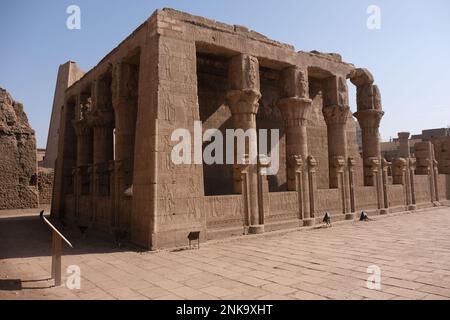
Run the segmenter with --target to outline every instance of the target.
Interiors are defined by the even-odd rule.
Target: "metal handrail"
[[[71,243],[44,215],[44,209],[40,213],[40,217],[43,222],[52,230],[52,259],[51,274],[51,278],[55,280],[55,286],[61,286],[61,268],[62,244],[61,240],[65,240],[63,241],[72,248],[74,247]]]

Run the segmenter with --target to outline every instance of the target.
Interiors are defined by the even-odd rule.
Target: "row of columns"
[[[438,166],[437,162],[434,157],[434,149],[431,142],[420,142],[415,145],[415,153],[416,158],[411,157],[409,141],[410,133],[406,132],[401,132],[398,134],[399,138],[399,153],[397,158],[393,159],[392,164],[392,174],[393,184],[400,184],[404,185],[405,201],[408,210],[415,210],[417,207],[415,185],[415,175],[427,175],[430,195],[430,201],[436,206],[440,206],[439,185],[438,181],[439,177]]]
[[[308,76],[306,70],[297,66],[293,66],[282,70],[280,82],[281,86],[281,98],[277,103],[284,121],[286,141],[287,177],[288,191],[299,191],[299,208],[304,224],[311,225],[314,220],[315,203],[314,199],[316,187],[315,176],[316,160],[308,153],[307,132],[307,124],[312,108],[312,101],[309,96]],[[342,209],[347,219],[353,219],[355,210],[354,179],[354,170],[355,160],[348,157],[346,124],[350,114],[347,91],[346,79],[339,77],[330,77],[326,82],[326,91],[323,112],[327,126],[330,175],[330,188],[340,188],[342,203]],[[358,102],[358,112],[354,114],[359,120],[363,133],[364,185],[376,187],[380,211],[388,204],[383,199],[385,193],[383,189],[380,146],[378,128],[383,115],[378,88],[373,85],[373,78],[367,70],[357,69],[350,76],[352,82],[357,86]],[[257,58],[245,54],[241,54],[232,58],[229,65],[229,78],[230,90],[227,94],[227,102],[231,111],[234,128],[246,130],[251,129],[256,131],[256,119],[261,95],[260,90],[259,64]],[[258,168],[256,159],[247,159],[247,164],[243,166],[238,164],[234,165],[234,192],[244,194],[248,219],[249,233],[262,233],[264,229],[261,204],[261,179],[258,180]],[[253,157],[257,156],[257,137],[252,135],[246,140],[245,153]]]
[[[132,65],[124,63],[119,63],[113,67],[110,78],[100,78],[94,81],[90,89],[90,95],[80,93],[77,98],[77,107],[76,118],[73,122],[77,139],[77,168],[89,166],[92,173],[90,194],[92,207],[91,220],[95,221],[96,209],[94,198],[98,193],[98,182],[100,174],[110,174],[110,195],[114,200],[114,210],[111,225],[116,227],[120,226],[120,218],[123,213],[120,204],[121,196],[125,196],[125,190],[132,185],[132,173],[134,154],[134,143],[137,109],[137,87],[135,88],[136,94],[130,94],[130,89]],[[75,170],[75,194],[78,212],[81,191],[81,180],[79,170]]]

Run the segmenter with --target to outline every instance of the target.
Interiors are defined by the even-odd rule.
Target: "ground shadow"
[[[20,258],[46,256],[51,256],[51,232],[48,226],[43,223],[39,216],[36,212],[36,216],[16,217],[0,218],[0,259]],[[63,244],[63,255],[72,255],[102,253],[127,252],[127,251],[142,252],[143,249],[130,244],[123,245],[119,248],[113,240],[111,236],[88,230],[87,235],[83,236],[78,228],[74,224],[64,227],[56,222],[55,223],[61,231],[73,245],[73,249]]]

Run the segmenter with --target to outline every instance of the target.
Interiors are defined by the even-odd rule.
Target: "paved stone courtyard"
[[[450,208],[446,207],[378,218],[368,222],[347,222],[336,224],[330,228],[272,233],[259,236],[248,236],[201,244],[201,249],[153,252],[140,252],[131,248],[116,249],[110,242],[93,235],[83,238],[74,230],[65,230],[74,245],[74,249],[64,248],[63,272],[68,265],[79,265],[82,276],[80,290],[70,290],[64,287],[51,288],[52,281],[48,279],[50,268],[50,233],[36,216],[20,217],[0,213],[0,299],[252,299],[450,299]],[[365,284],[369,274],[365,271],[369,265],[377,265],[381,270],[381,290],[368,290]]]

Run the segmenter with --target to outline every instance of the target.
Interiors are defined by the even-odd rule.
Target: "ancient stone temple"
[[[202,240],[244,233],[260,233],[278,229],[311,225],[321,220],[325,211],[331,212],[333,220],[354,219],[355,213],[364,210],[371,214],[382,214],[436,205],[447,199],[447,175],[437,172],[431,148],[424,146],[416,160],[405,154],[392,164],[381,159],[378,127],[383,116],[380,92],[371,73],[343,61],[339,55],[315,52],[296,52],[292,46],[274,41],[244,27],[228,25],[169,9],[163,9],[156,12],[96,66],[67,89],[62,109],[52,215],[107,232],[122,231],[133,243],[152,249],[187,245],[191,232],[199,231]],[[257,163],[225,164],[175,164],[171,158],[171,152],[178,141],[172,141],[172,133],[179,128],[187,128],[194,137],[196,122],[201,120],[203,133],[210,129],[219,129],[222,133],[229,129],[279,129],[279,167],[276,174],[266,176],[263,171],[270,164],[262,152]],[[357,90],[357,110],[349,110],[348,85],[355,85]],[[361,128],[362,157],[358,150],[353,112]],[[258,139],[247,139],[245,150],[259,150]],[[202,149],[208,148],[208,142],[203,142]]]

